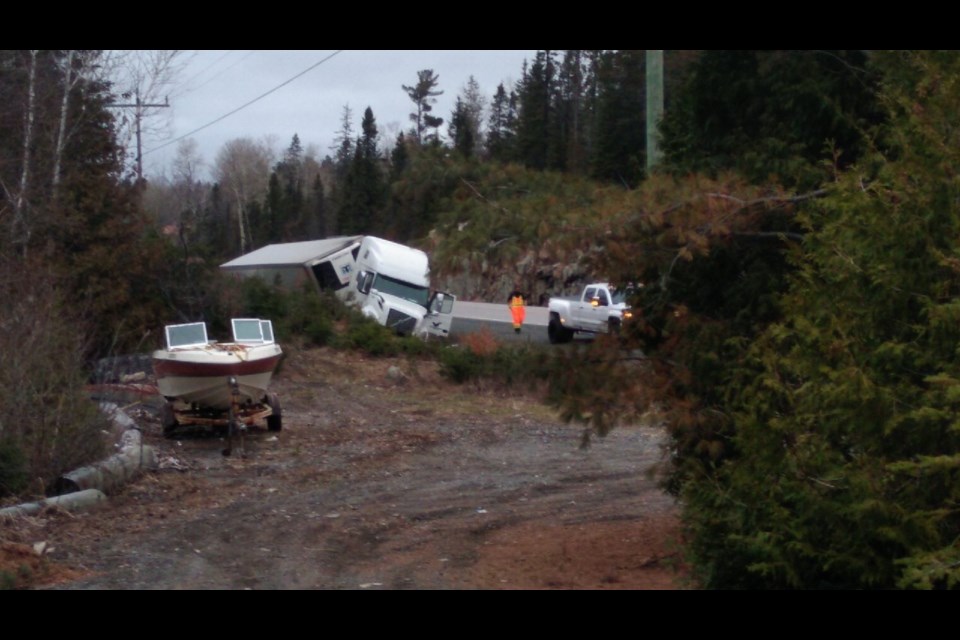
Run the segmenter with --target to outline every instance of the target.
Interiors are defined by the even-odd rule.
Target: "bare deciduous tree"
[[[232,196],[236,205],[237,225],[239,236],[241,254],[249,250],[250,230],[247,209],[248,203],[255,199],[261,199],[266,194],[269,184],[270,168],[273,164],[274,154],[266,143],[257,142],[249,138],[239,138],[227,142],[219,151],[215,164],[214,174],[223,189]]]
[[[114,85],[120,101],[117,105],[134,110],[131,118],[124,114],[118,118],[118,142],[128,149],[135,141],[138,149],[133,158],[137,164],[138,174],[142,172],[142,142],[156,140],[169,133],[169,118],[162,109],[169,105],[168,98],[186,61],[182,51],[176,50],[112,50],[104,66]]]

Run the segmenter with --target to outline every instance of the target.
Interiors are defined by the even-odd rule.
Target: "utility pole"
[[[167,97],[164,104],[147,104],[141,102],[138,89],[135,94],[135,103],[129,104],[112,104],[107,106],[121,108],[135,108],[135,123],[137,144],[136,171],[138,183],[143,179],[141,122],[144,108],[164,107],[170,107]]]
[[[646,170],[648,175],[662,161],[662,155],[659,145],[658,127],[664,111],[664,83],[663,50],[646,50]]]

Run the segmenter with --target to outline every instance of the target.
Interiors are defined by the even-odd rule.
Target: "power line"
[[[208,71],[235,51],[231,50],[222,55],[215,61],[209,65],[203,70],[195,74],[183,84],[186,88],[173,96],[176,97],[187,95],[204,87],[220,77],[231,69],[244,61],[257,52],[256,50],[248,51],[242,56],[216,72],[212,75],[195,86],[189,86],[189,84]]]
[[[337,50],[306,69],[266,92],[235,109],[192,131],[142,153],[142,155],[146,155],[180,141],[201,131],[233,115],[259,101],[292,82],[342,52],[344,50]]]
[[[235,52],[233,50],[229,50],[222,54],[215,60],[199,71],[182,83],[183,86],[188,87],[194,80],[207,72],[225,58]],[[183,93],[188,93],[191,89],[185,89]],[[196,56],[196,51],[193,55]],[[217,77],[215,74],[214,78]]]

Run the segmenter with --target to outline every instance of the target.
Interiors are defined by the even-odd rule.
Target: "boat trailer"
[[[229,409],[222,410],[185,403],[177,400],[165,402],[161,410],[161,422],[164,436],[170,438],[182,427],[194,426],[211,428],[226,431],[227,444],[222,453],[226,456],[231,455],[235,440],[239,440],[240,455],[245,458],[244,437],[247,428],[261,422],[265,422],[267,430],[277,432],[282,429],[282,414],[279,400],[273,392],[267,392],[265,402],[254,403],[243,397],[235,376],[228,376],[225,383],[230,386],[232,400]]]

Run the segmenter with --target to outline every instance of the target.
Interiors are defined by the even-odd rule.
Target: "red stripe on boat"
[[[281,358],[279,354],[271,357],[250,361],[241,361],[229,363],[192,362],[161,359],[154,359],[153,363],[155,373],[158,378],[175,376],[182,377],[223,377],[231,375],[242,376],[272,372]]]

